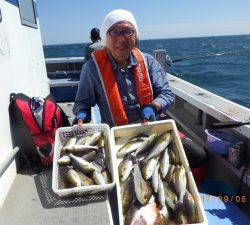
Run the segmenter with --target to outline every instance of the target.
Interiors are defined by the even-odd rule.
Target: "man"
[[[91,53],[96,50],[102,49],[105,46],[104,43],[101,42],[100,31],[98,28],[95,28],[91,29],[90,35],[90,38],[92,42],[92,43],[87,45],[85,49],[85,61],[86,61],[91,58],[92,58]]]
[[[110,127],[145,121],[152,121],[156,119],[160,112],[165,112],[168,107],[174,102],[174,95],[169,88],[167,77],[163,69],[160,65],[151,55],[141,52],[135,47],[138,39],[138,30],[136,21],[131,12],[119,9],[111,12],[105,17],[102,28],[104,34],[106,39],[106,48],[96,51],[92,53],[93,59],[86,62],[83,67],[73,110],[76,115],[77,123],[79,124],[90,121],[90,110],[96,103],[99,107],[102,123],[107,123]]]
[[[138,31],[137,24],[134,17],[131,12],[119,9],[111,12],[105,17],[102,28],[106,39],[106,48],[96,51],[92,53],[93,59],[85,63],[83,67],[73,110],[76,115],[77,124],[81,124],[90,121],[90,109],[96,104],[99,106],[102,123],[109,124],[110,127],[134,123],[156,120],[160,113],[164,113],[174,100],[174,95],[169,88],[167,77],[163,69],[157,61],[150,55],[145,53],[141,53],[135,46],[138,39]],[[196,167],[199,166],[196,177],[204,177],[205,169],[202,167],[206,161],[206,155],[203,149],[180,132],[183,145],[191,167],[197,169]]]

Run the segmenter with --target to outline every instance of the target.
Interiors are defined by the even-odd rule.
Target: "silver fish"
[[[167,183],[171,183],[173,181],[175,166],[174,165],[170,165],[168,171],[168,172],[164,179]]]
[[[176,206],[174,213],[175,221],[176,219],[177,224],[187,224],[188,221],[186,215],[184,211],[183,206],[181,203],[178,203]]]
[[[159,224],[160,215],[155,202],[151,202],[153,203],[148,203],[148,204],[144,206],[140,206],[133,204],[131,205],[126,214],[125,218],[124,225],[154,225]]]
[[[168,206],[172,209],[174,210],[175,208],[175,206],[177,202],[177,197],[175,193],[171,191],[171,190],[166,182],[163,182],[165,197],[166,202],[167,206]]]
[[[141,174],[138,164],[135,164],[134,169],[134,183],[135,193],[138,200],[142,205],[146,205],[150,199],[153,193],[152,189],[149,183],[144,180]]]
[[[183,199],[183,204],[188,220],[189,223],[195,223],[199,222],[197,220],[197,212],[195,202],[193,197],[191,193],[187,191],[186,192]]]
[[[169,225],[170,222],[169,217],[169,213],[167,207],[163,207],[160,211],[159,209],[160,218],[160,222],[156,225]]]
[[[158,191],[159,178],[158,174],[159,168],[159,163],[154,170],[152,176],[152,186],[155,193],[159,192]]]
[[[139,134],[136,136],[130,138],[129,141],[137,141],[135,140],[139,141],[143,141],[142,142],[148,138],[149,136],[145,134],[141,133],[142,134]]]
[[[77,172],[78,175],[81,181],[82,185],[83,186],[87,186],[95,184],[94,183],[92,179],[88,177],[84,174],[80,172]]]
[[[166,147],[170,144],[172,137],[172,132],[166,132],[164,133],[157,139],[155,144],[153,146],[148,154],[144,160],[146,163],[149,159],[158,157],[165,148],[166,150]]]
[[[80,157],[74,156],[74,155],[70,153],[69,156],[71,159],[83,172],[88,173],[92,172],[96,170],[98,169],[92,164],[85,160]]]
[[[158,196],[157,194],[159,205],[160,203],[160,207],[161,209],[165,207],[166,207],[165,198],[164,187],[161,179],[159,175],[158,186]]]
[[[89,162],[90,162],[95,159],[97,155],[96,151],[92,151],[82,156],[81,158]]]
[[[168,148],[166,148],[163,153],[160,159],[160,170],[162,179],[164,179],[166,177],[169,167],[169,159]]]
[[[106,184],[113,182],[112,181],[110,173],[108,169],[106,168],[104,168],[101,173],[103,177]]]
[[[81,180],[77,172],[73,169],[68,169],[66,173],[66,177],[67,179],[70,183],[71,184],[75,187],[81,187],[82,183],[81,184]]]
[[[90,136],[85,136],[78,138],[78,139],[75,144],[78,145],[84,145],[86,142],[88,140],[92,137]]]
[[[97,151],[98,149],[98,147],[97,146],[81,145],[73,145],[75,146],[65,148],[64,150],[68,151],[69,152],[78,154],[81,153],[89,152],[94,150]]]
[[[176,166],[174,173],[174,178],[173,183],[176,191],[178,195],[178,198],[179,202],[183,202],[183,198],[186,191],[186,187],[187,181],[185,168],[181,165],[182,166]]]
[[[130,141],[125,144],[117,151],[116,156],[118,157],[122,157],[137,150],[137,149],[140,145],[143,142],[140,140],[136,140],[134,141]]]
[[[146,150],[152,145],[155,140],[157,136],[157,134],[151,134],[150,136],[143,141],[134,154],[134,156],[136,156],[140,153],[144,152]]]
[[[57,161],[58,165],[65,166],[69,165],[71,161],[70,158],[71,157],[69,157],[65,155],[66,156],[61,157],[58,161],[58,163]]]
[[[142,169],[142,173],[143,177],[145,180],[149,180],[152,176],[153,172],[155,169],[157,165],[158,160],[154,158],[150,159],[148,162],[144,163],[143,162]]]
[[[180,160],[179,153],[178,153],[176,145],[172,142],[172,143],[169,148],[168,152],[169,154],[169,158],[170,164],[174,164],[175,165],[180,163]]]
[[[89,145],[92,146],[96,144],[97,144],[98,140],[102,137],[102,132],[100,131],[95,132],[92,136],[91,136],[89,140],[86,141],[85,145]]]
[[[72,137],[71,139],[70,137],[64,145],[62,149],[65,150],[68,148],[70,148],[74,146],[77,140],[77,138],[76,137]]]
[[[105,181],[100,171],[96,170],[92,173],[92,178],[97,185],[104,185],[105,183]]]
[[[100,148],[104,148],[105,146],[105,138],[103,136],[99,139],[98,144],[99,149]]]
[[[129,177],[129,176],[133,168],[133,163],[131,159],[130,158],[126,158],[128,159],[125,159],[122,161],[121,162],[119,165],[118,169],[119,173],[119,177],[122,183],[123,182]]]
[[[132,175],[130,175],[127,180],[123,183],[121,183],[121,196],[122,204],[123,214],[125,214],[133,200],[133,194],[132,194],[134,190],[133,187],[133,180]]]

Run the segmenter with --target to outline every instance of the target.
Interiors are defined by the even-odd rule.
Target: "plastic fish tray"
[[[111,150],[110,129],[108,125],[104,124],[92,125],[94,124],[84,124],[79,126],[65,127],[60,128],[56,131],[54,151],[53,167],[52,178],[52,189],[58,196],[62,197],[85,194],[85,195],[108,191],[108,190],[112,189],[115,185],[114,159],[114,154]],[[76,136],[82,136],[82,135],[93,131],[103,131],[103,135],[104,135],[107,141],[107,146],[105,146],[105,154],[107,161],[107,166],[111,175],[112,182],[107,184],[101,185],[93,185],[85,186],[70,188],[60,188],[60,180],[59,167],[57,162],[60,157],[61,150],[64,143],[71,137]]]
[[[176,125],[174,120],[161,120],[163,121],[151,122],[146,125],[140,124],[129,125],[111,128],[111,143],[115,152],[115,157],[116,157],[116,153],[118,149],[132,137],[142,133],[150,134],[155,133],[159,134],[167,131],[172,130],[174,135],[172,140],[175,144],[180,157],[182,163],[186,170],[187,180],[187,186],[189,186],[189,191],[194,197],[197,209],[198,218],[200,223],[194,223],[197,225],[207,225],[208,223],[207,219],[201,199],[198,191],[190,168],[178,133]],[[120,190],[120,184],[119,180],[118,167],[121,160],[116,158],[115,163],[116,163],[115,175],[117,191],[118,202],[119,218],[120,225],[124,225],[124,216],[123,216],[121,199]]]

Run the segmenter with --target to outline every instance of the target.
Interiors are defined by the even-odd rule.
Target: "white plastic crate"
[[[52,178],[52,189],[57,195],[62,197],[66,196],[84,194],[92,194],[100,192],[104,192],[112,189],[115,185],[114,159],[114,152],[112,152],[111,148],[110,133],[110,129],[108,125],[104,124],[100,124],[96,125],[92,124],[82,124],[84,125],[69,127],[64,127],[60,128],[56,131],[54,151],[53,167]],[[108,163],[107,166],[111,175],[112,182],[107,184],[101,185],[95,185],[85,186],[70,188],[60,188],[59,182],[60,178],[59,169],[57,162],[60,157],[61,150],[64,143],[71,137],[76,136],[80,136],[92,131],[103,131],[104,136],[107,141],[107,146],[105,146],[105,153],[106,159]]]
[[[115,157],[116,157],[116,153],[121,146],[125,143],[132,137],[137,135],[141,133],[149,134],[156,133],[162,133],[172,129],[174,135],[172,140],[175,144],[177,149],[182,163],[186,170],[187,180],[187,185],[189,188],[190,193],[194,196],[197,209],[198,213],[199,223],[194,223],[197,225],[207,225],[208,223],[207,219],[202,203],[201,199],[194,180],[193,176],[186,157],[174,120],[162,120],[164,121],[150,122],[148,125],[140,124],[129,125],[111,128],[111,143],[115,152]],[[124,225],[124,216],[123,216],[121,199],[120,190],[120,186],[118,170],[118,166],[122,159],[116,158],[115,162],[116,163],[115,176],[117,188],[118,202],[119,217],[119,221],[120,225]]]

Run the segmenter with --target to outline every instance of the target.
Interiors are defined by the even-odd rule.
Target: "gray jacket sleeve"
[[[146,54],[147,56],[148,68],[153,90],[154,96],[154,101],[158,102],[162,106],[162,110],[163,114],[174,101],[174,95],[172,91],[170,90],[167,78],[167,75],[162,67],[157,60],[150,55]]]
[[[94,78],[92,64],[93,64],[92,60],[89,60],[83,65],[82,69],[79,83],[75,101],[73,108],[74,115],[82,111],[88,112],[96,103],[95,86],[95,79],[92,78]]]

